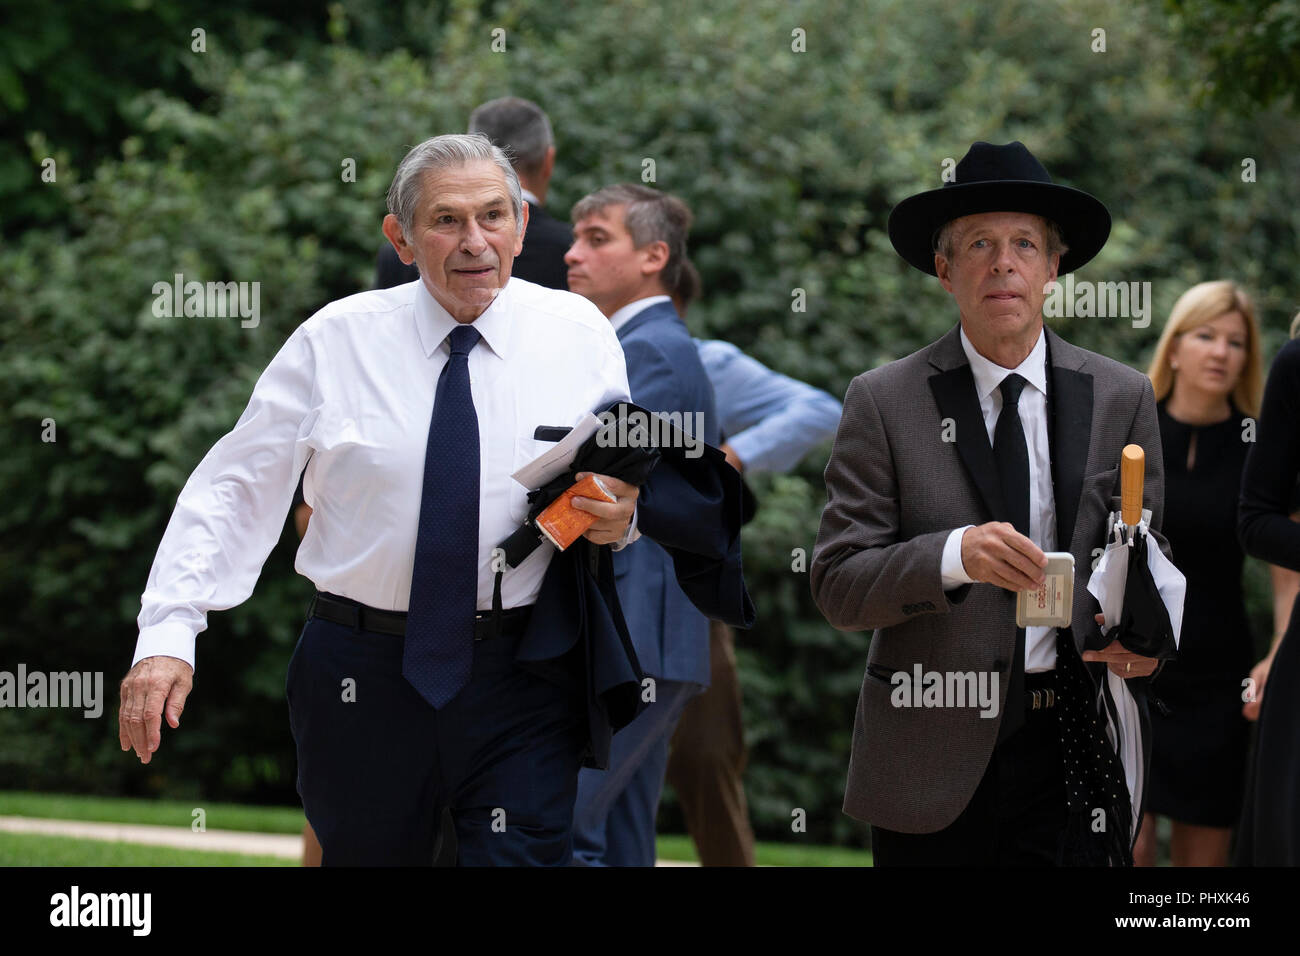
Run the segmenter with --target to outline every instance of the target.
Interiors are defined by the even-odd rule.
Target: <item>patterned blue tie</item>
[[[425,458],[423,487],[403,656],[402,675],[435,709],[450,702],[469,680],[473,653],[474,619],[477,601],[480,457],[478,424],[470,387],[468,355],[481,338],[474,326],[460,323],[450,334],[451,353],[437,384]]]

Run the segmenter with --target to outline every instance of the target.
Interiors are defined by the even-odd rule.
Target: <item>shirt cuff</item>
[[[136,650],[131,666],[146,658],[154,656],[166,656],[180,659],[194,668],[195,660],[196,634],[183,624],[163,622],[143,629],[139,632]]]
[[[637,526],[637,520],[639,505],[634,505],[634,513],[622,538],[611,546],[613,551],[620,551],[640,538],[641,534]]]
[[[943,550],[941,562],[941,583],[943,590],[948,591],[964,585],[975,583],[973,579],[967,574],[961,559],[961,546],[964,533],[974,525],[968,525],[956,529],[950,533]]]

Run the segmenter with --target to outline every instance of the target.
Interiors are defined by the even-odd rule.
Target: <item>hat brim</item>
[[[964,216],[993,212],[1020,212],[1038,215],[1057,222],[1069,251],[1062,255],[1058,270],[1060,275],[1075,271],[1096,256],[1108,239],[1112,219],[1104,204],[1088,193],[1062,185],[1034,181],[1004,180],[953,185],[916,194],[899,202],[891,212],[888,222],[888,236],[898,254],[912,266],[930,275],[935,275],[933,240],[943,224]]]

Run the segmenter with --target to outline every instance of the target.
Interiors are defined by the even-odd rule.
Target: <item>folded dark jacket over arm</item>
[[[745,511],[741,480],[720,450],[701,443],[688,444],[666,427],[667,436],[648,478],[615,468],[601,470],[619,457],[618,449],[598,448],[594,438],[584,445],[570,470],[537,494],[530,508],[530,521],[583,471],[607,474],[642,485],[638,503],[638,529],[664,547],[672,559],[678,582],[693,604],[707,616],[745,629],[754,625],[754,608],[743,579],[739,533]],[[552,557],[528,627],[515,659],[547,679],[585,684],[591,735],[587,766],[606,767],[611,733],[630,722],[644,707],[641,682],[644,676],[635,654],[615,588],[610,548],[582,540]],[[647,412],[630,403],[617,403],[608,413]]]

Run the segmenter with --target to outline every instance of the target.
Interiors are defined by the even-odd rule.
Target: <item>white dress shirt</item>
[[[646,309],[661,302],[672,302],[669,295],[655,295],[633,301],[618,309],[609,319],[612,329],[616,332],[629,321]]]
[[[1028,357],[1015,369],[1005,369],[978,353],[962,328],[960,335],[961,344],[970,363],[990,446],[1002,407],[1000,384],[1013,371],[1028,381],[1018,401],[1018,411],[1026,441],[1030,467],[1030,539],[1045,552],[1056,551],[1056,527],[1046,409],[1046,341],[1042,330]],[[1025,672],[1040,672],[1055,668],[1056,654],[1054,627],[1026,627]],[[961,559],[961,539],[969,525],[954,530],[946,541],[941,562],[942,586],[946,591],[974,581],[967,574]]]
[[[294,568],[323,590],[384,610],[407,611],[427,444],[437,380],[449,356],[448,335],[457,323],[430,295],[421,280],[392,288],[365,292],[328,304],[294,331],[260,377],[247,407],[230,433],[216,443],[186,482],[160,545],[142,599],[135,659],[162,654],[194,663],[195,638],[206,626],[207,611],[231,608],[247,599],[281,531],[304,464],[304,499],[313,510]],[[478,609],[490,609],[493,584],[492,551],[527,518],[526,490],[509,476],[554,444],[533,438],[537,426],[573,426],[586,414],[630,397],[623,352],[607,319],[586,298],[513,278],[474,323],[482,338],[467,358],[480,441]],[[555,548],[545,542],[502,580],[503,607],[533,604]]]

